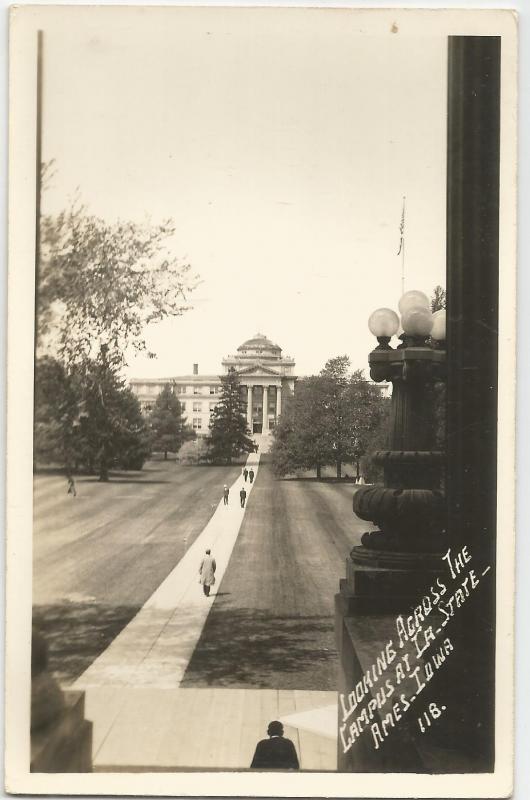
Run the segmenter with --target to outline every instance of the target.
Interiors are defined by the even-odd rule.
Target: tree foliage
[[[177,453],[180,449],[184,442],[195,437],[194,433],[187,423],[182,410],[182,406],[175,394],[173,388],[170,384],[166,384],[158,396],[154,406],[149,416],[149,424],[151,429],[152,443],[153,450],[163,452],[166,460],[168,451]]]
[[[58,461],[70,470],[74,450],[77,462],[99,471],[101,480],[108,480],[109,467],[139,468],[149,452],[148,432],[137,399],[125,386],[120,374],[128,350],[146,351],[145,330],[148,325],[185,312],[189,307],[187,297],[198,282],[187,264],[181,264],[170,251],[169,244],[175,228],[170,220],[160,224],[124,222],[109,223],[89,213],[76,202],[70,208],[57,216],[41,216],[37,296],[37,353],[49,359],[40,358],[36,377],[35,446],[36,458]],[[53,398],[52,375],[58,382],[57,403]],[[44,184],[53,165],[43,165]]]
[[[446,290],[442,286],[438,285],[433,289],[433,294],[431,298],[431,308],[432,314],[439,310],[446,309]]]
[[[286,403],[284,412],[275,430],[272,451],[273,468],[276,474],[284,475],[299,469],[316,469],[319,478],[322,466],[334,464],[337,477],[341,477],[343,463],[357,462],[365,452],[372,431],[376,428],[383,413],[384,402],[377,387],[365,381],[362,371],[349,372],[350,364],[348,356],[339,356],[328,361],[319,375],[301,380],[296,383],[294,397]]]
[[[44,357],[37,360],[35,368],[34,425],[34,461],[42,463],[55,463],[64,466],[67,472],[71,472],[79,449],[79,416],[82,399],[80,382],[77,376],[69,374],[60,362],[50,357]]]
[[[95,357],[103,345],[106,349],[108,363],[113,366],[124,364],[127,347],[145,351],[145,327],[166,317],[179,315],[188,309],[187,296],[196,284],[196,278],[190,275],[190,265],[181,265],[167,250],[166,241],[175,233],[171,221],[158,225],[127,222],[108,223],[93,215],[88,215],[83,207],[74,206],[57,216],[43,216],[41,224],[41,254],[38,291],[38,323],[39,343],[53,348],[64,363],[71,364]]]
[[[110,467],[114,466],[126,469],[140,469],[150,451],[148,430],[136,397],[105,363],[103,354],[96,360],[69,371],[58,361],[49,357],[38,359],[36,367],[35,422],[34,449],[35,461],[42,463],[56,463],[62,465],[67,473],[83,468],[90,472],[97,472],[103,481],[108,480]]]
[[[235,370],[231,369],[227,374],[220,377],[221,385],[219,400],[212,413],[210,423],[210,432],[208,438],[208,458],[215,462],[222,462],[230,464],[234,458],[244,452],[248,453],[254,451],[254,443],[250,436],[244,411],[244,404],[241,397],[241,390],[239,380]]]
[[[102,481],[108,480],[110,467],[115,466],[125,469],[141,469],[146,458],[150,452],[149,432],[137,398],[133,393],[109,366],[104,347],[85,371],[83,383],[84,387],[84,402],[83,413],[80,418],[84,448],[83,459],[91,471],[95,469]]]

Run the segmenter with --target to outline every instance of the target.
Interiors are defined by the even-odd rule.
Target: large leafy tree
[[[124,222],[110,223],[87,213],[83,207],[73,205],[67,212],[42,218],[38,294],[38,330],[40,346],[52,348],[67,365],[96,357],[104,346],[108,365],[124,364],[127,349],[146,350],[145,326],[171,316],[178,316],[189,308],[187,297],[196,284],[196,278],[190,274],[190,266],[181,264],[170,252],[166,243],[175,234],[171,220],[159,225]]]
[[[343,463],[355,463],[359,472],[359,460],[369,444],[371,432],[376,428],[383,413],[385,402],[377,388],[365,380],[362,371],[358,370],[351,374],[348,356],[339,356],[328,361],[319,375],[297,382],[293,400],[287,407],[276,430],[272,453],[273,467],[277,475],[284,475],[299,469],[315,469],[319,478],[322,466],[334,464],[337,477],[341,477]]]
[[[153,449],[164,453],[164,457],[166,461],[168,452],[178,452],[185,441],[195,437],[194,433],[188,425],[182,411],[182,406],[175,394],[173,388],[170,384],[166,384],[158,396],[149,418],[149,422],[151,429]]]
[[[208,438],[208,458],[213,461],[219,461],[230,464],[234,458],[244,452],[253,452],[254,446],[247,424],[238,376],[232,368],[226,375],[221,376],[221,387],[219,401],[212,413],[210,423],[210,432]]]
[[[294,396],[286,398],[283,403],[282,414],[274,431],[274,439],[271,451],[273,469],[276,475],[282,476],[300,470],[316,469],[317,477],[320,478],[322,466],[328,463],[330,459],[326,434],[325,418],[323,413],[325,401],[322,382],[317,375],[296,381]]]
[[[75,203],[70,209],[56,216],[45,215],[41,218],[37,300],[37,353],[54,355],[61,364],[66,376],[82,382],[84,439],[88,459],[98,463],[102,480],[108,480],[109,466],[123,456],[124,448],[132,447],[128,463],[140,464],[145,456],[146,448],[138,404],[125,389],[119,371],[126,362],[127,351],[146,351],[145,330],[147,325],[184,313],[189,307],[187,298],[197,282],[188,265],[182,264],[171,253],[169,245],[174,232],[171,220],[160,225],[125,222],[109,223],[87,212],[81,205]],[[63,443],[67,434],[65,421],[56,435]],[[53,440],[53,431],[49,427],[46,432]],[[43,445],[44,428],[39,432]]]
[[[110,466],[116,466],[126,469],[140,469],[149,453],[149,434],[136,397],[104,363],[104,359],[101,355],[97,360],[85,363],[83,368],[79,367],[69,371],[56,359],[45,356],[36,362],[34,458],[37,463],[53,463],[63,465],[67,474],[81,467],[91,472],[99,472],[100,480],[108,480]]]

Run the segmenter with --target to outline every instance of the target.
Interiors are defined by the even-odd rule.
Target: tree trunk
[[[109,478],[109,474],[108,457],[106,447],[103,448],[100,461],[99,474],[99,482],[108,482]]]
[[[357,482],[358,482],[360,475],[360,464],[358,459],[356,462],[356,478]]]
[[[337,459],[336,464],[336,476],[339,480],[342,476],[341,472],[342,468],[342,463],[341,459]]]
[[[316,476],[319,481],[321,478],[321,466],[322,465],[318,464],[316,466]]]
[[[167,461],[167,450],[165,450],[164,453],[164,460]]]

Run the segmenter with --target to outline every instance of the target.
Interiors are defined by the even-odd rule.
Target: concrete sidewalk
[[[230,488],[229,504],[225,506],[222,498],[209,522],[177,565],[131,621],[73,685],[73,689],[85,689],[91,687],[178,688],[199,639],[216,594],[214,590],[208,599],[204,595],[199,580],[198,569],[205,550],[210,548],[217,564],[216,587],[220,586],[239,532],[244,514],[240,504],[239,491],[244,484],[247,492],[247,502],[253,486],[240,475]],[[247,461],[247,467],[252,466],[257,477],[259,466],[259,454],[252,454]]]
[[[215,590],[220,586],[238,536],[245,511],[240,506],[239,490],[243,484],[249,497],[253,486],[240,475],[230,488],[229,505],[225,506],[222,499],[209,522],[182,559],[126,627],[71,687],[86,690],[86,717],[94,724],[93,761],[95,771],[124,772],[175,771],[185,769],[249,769],[257,741],[265,737],[267,725],[272,719],[283,719],[285,726],[285,735],[295,743],[302,769],[324,771],[336,769],[336,692],[326,692],[265,689],[179,688],[216,596],[215,591],[207,599],[199,582],[198,568],[205,549],[210,548],[217,564]],[[251,455],[246,463],[259,473],[259,455]]]
[[[86,717],[94,721],[93,761],[96,772],[145,772],[196,769],[240,770],[249,768],[257,741],[266,737],[267,724],[274,718],[284,722],[286,736],[294,742],[302,770],[335,771],[337,761],[337,697],[336,692],[228,689],[118,689],[106,687],[86,690]]]

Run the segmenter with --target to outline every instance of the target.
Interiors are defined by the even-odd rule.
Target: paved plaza
[[[68,497],[59,477],[37,478],[35,493],[35,617],[47,624],[53,666],[65,685],[86,690],[86,717],[94,722],[93,760],[95,770],[247,769],[256,743],[264,735],[268,721],[281,718],[298,752],[302,770],[334,770],[336,761],[336,655],[333,628],[333,599],[347,554],[367,526],[351,514],[352,484],[309,480],[275,481],[268,465],[258,454],[249,456],[257,475],[252,487],[247,483],[247,508],[240,509],[241,467],[182,467],[169,462],[151,462],[143,472],[129,477],[123,474],[104,486],[91,479],[78,481],[78,498]],[[218,564],[212,595],[206,599],[198,582],[198,564],[208,546]],[[66,623],[79,612],[85,620],[80,633]],[[229,506],[224,505],[220,496],[224,482],[231,486]],[[227,728],[237,733],[227,738]]]

